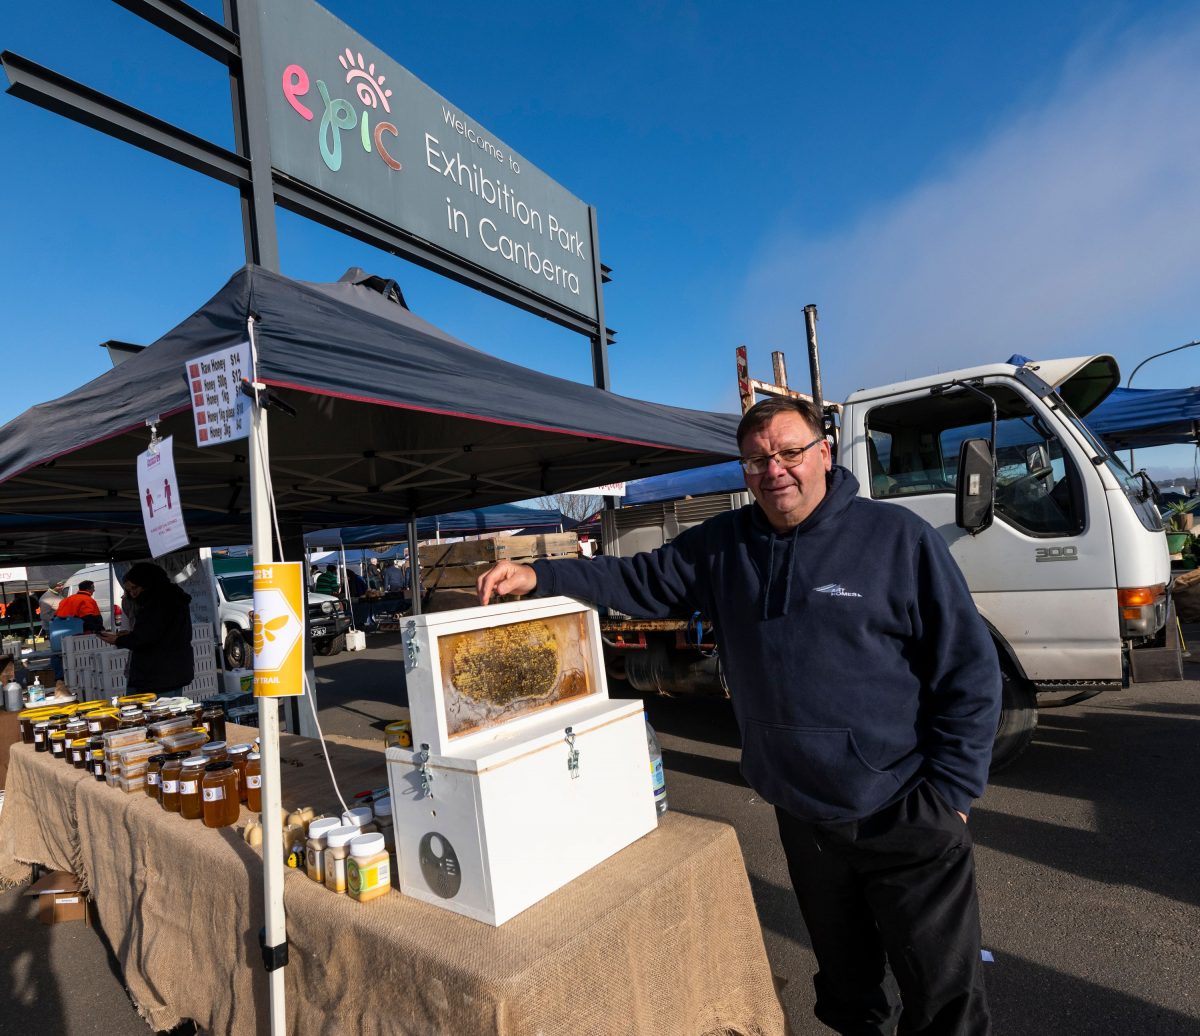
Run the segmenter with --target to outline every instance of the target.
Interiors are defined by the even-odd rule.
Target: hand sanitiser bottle
[[[659,815],[664,814],[668,808],[668,804],[664,770],[661,750],[655,733],[647,719],[646,724],[646,731],[650,762],[651,778],[656,810]]]

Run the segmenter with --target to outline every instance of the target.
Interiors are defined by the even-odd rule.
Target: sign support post
[[[262,783],[264,922],[263,956],[269,983],[270,1034],[284,1036],[286,1028],[285,976],[282,970],[288,959],[285,914],[283,897],[284,869],[282,846],[281,790],[278,701],[271,697],[257,697],[259,719]],[[252,407],[250,459],[252,545],[255,564],[270,564],[274,559],[271,523],[271,507],[265,475],[269,467],[267,444],[267,413],[256,398]]]

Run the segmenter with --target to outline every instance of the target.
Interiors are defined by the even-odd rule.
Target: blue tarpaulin
[[[1200,386],[1182,389],[1144,389],[1116,388],[1085,420],[1089,427],[1113,449],[1142,448],[1164,445],[1196,443],[1200,434]]]
[[[1141,389],[1117,388],[1085,418],[1087,425],[1113,449],[1141,449],[1153,446],[1196,443],[1200,437],[1200,386],[1183,389]],[[623,505],[641,504],[721,492],[735,492],[745,489],[741,468],[736,460],[638,480],[628,483]]]

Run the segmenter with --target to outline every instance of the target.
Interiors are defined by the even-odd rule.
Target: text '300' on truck
[[[856,391],[843,404],[824,407],[836,461],[855,474],[860,494],[910,509],[927,520],[946,540],[993,638],[1004,677],[1004,703],[993,755],[993,769],[1011,762],[1028,746],[1036,728],[1038,709],[1074,703],[1109,689],[1149,680],[1181,678],[1180,646],[1170,596],[1170,558],[1152,486],[1144,475],[1133,475],[1081,419],[1120,383],[1115,358],[1101,356],[1034,362],[1023,358]],[[609,615],[602,623],[610,670],[640,690],[679,693],[722,689],[716,636],[702,615],[667,623]],[[604,512],[605,552],[621,557],[658,546],[717,512],[749,503],[736,463],[674,478],[675,496]],[[776,353],[777,386],[740,379],[761,392],[788,393],[781,355]]]

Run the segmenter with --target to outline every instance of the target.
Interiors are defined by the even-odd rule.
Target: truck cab
[[[1181,679],[1182,673],[1177,629],[1170,601],[1170,558],[1151,483],[1131,473],[1082,420],[1119,384],[1116,359],[1100,355],[1038,362],[1023,358],[856,391],[842,405],[827,407],[836,461],[856,475],[860,495],[917,512],[944,537],[992,634],[1004,678],[1003,709],[993,753],[994,769],[1014,760],[1033,738],[1039,708],[1066,705],[1142,679]],[[676,622],[652,622],[611,615],[602,621],[611,676],[624,676],[639,690],[676,693],[719,688],[721,675],[712,636],[701,615]],[[749,499],[736,491],[741,475],[730,465],[709,469],[708,485],[686,500],[664,500],[605,513],[605,552],[622,556],[659,546],[716,511],[740,506]],[[964,453],[977,459],[975,472],[963,480]],[[974,519],[966,520],[968,495],[975,488]]]

